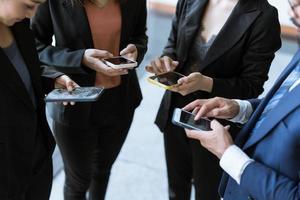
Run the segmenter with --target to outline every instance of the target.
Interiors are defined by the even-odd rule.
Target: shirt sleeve
[[[227,173],[239,184],[240,184],[241,177],[246,167],[252,162],[254,162],[254,160],[248,157],[248,155],[243,152],[240,148],[235,145],[232,145],[225,151],[220,161],[220,165],[223,170]]]
[[[253,110],[252,106],[250,102],[245,100],[234,100],[239,104],[240,110],[238,114],[238,115],[228,121],[230,121],[236,123],[244,124],[247,123],[253,111]]]

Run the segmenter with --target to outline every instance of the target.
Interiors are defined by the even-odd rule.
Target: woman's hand
[[[152,61],[150,65],[146,66],[146,70],[151,73],[158,74],[164,73],[170,71],[174,71],[178,65],[180,63],[177,61],[173,61],[170,57],[166,56],[164,56],[160,58],[156,58],[156,59]]]
[[[133,44],[129,44],[127,47],[120,52],[120,55],[125,57],[130,60],[136,61],[138,56],[138,51],[135,45]]]
[[[192,73],[188,76],[182,78],[178,80],[178,86],[172,88],[172,91],[177,92],[184,96],[196,91],[200,90],[203,91],[210,92],[212,91],[213,83],[213,79],[209,77],[205,76],[198,72],[194,72],[196,73]]]
[[[114,69],[108,66],[102,62],[102,59],[111,58],[113,57],[113,55],[107,51],[95,49],[87,49],[84,54],[82,62],[82,64],[94,70],[94,71],[102,73],[108,76],[118,76],[126,74],[128,74],[128,73],[127,69]]]
[[[62,75],[55,79],[55,88],[61,88],[66,89],[70,92],[72,91],[77,87],[78,87],[80,86],[66,75]],[[64,102],[63,103],[65,106],[69,104],[68,103],[72,104],[70,105],[75,105],[75,102]]]

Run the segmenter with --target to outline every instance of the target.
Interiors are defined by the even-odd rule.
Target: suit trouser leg
[[[219,165],[219,161],[217,157],[212,154],[202,147],[198,140],[192,140],[191,143],[193,158],[193,180],[195,188],[195,196],[197,200],[221,200],[218,192],[218,188],[221,178],[222,174],[222,170]]]
[[[89,187],[91,178],[92,168],[92,156],[93,151],[96,147],[97,143],[96,144],[97,136],[94,129],[82,129],[75,127],[67,126],[60,123],[53,121],[53,131],[63,159],[64,165],[65,176],[64,193],[64,200],[86,200],[86,193]]]
[[[89,200],[99,200],[104,199],[109,179],[111,168],[118,155],[125,140],[132,121],[132,115],[130,116],[110,116],[105,120],[101,119],[101,124],[99,121],[99,126],[86,130],[68,126],[55,122],[53,124],[55,136],[63,158],[65,169],[66,178],[65,182],[64,193],[65,200],[85,200],[87,191],[89,191]]]
[[[190,198],[191,186],[192,180],[195,187],[196,195],[195,194],[197,200],[219,200],[220,198],[218,194],[218,187],[222,173],[218,160],[215,156],[202,147],[198,141],[187,138],[185,130],[172,124],[168,124],[164,136],[165,148],[167,165],[169,189],[169,198],[173,200],[189,200]]]
[[[173,125],[169,123],[164,133],[164,140],[166,159],[168,176],[169,192],[169,200],[190,200],[191,189],[192,169],[192,156],[190,147],[188,139],[185,135],[184,130]]]
[[[98,133],[99,134],[98,141],[98,146],[94,154],[94,160],[93,165],[92,178],[89,190],[89,200],[100,200],[104,199],[107,187],[112,166],[116,159],[126,139],[132,121],[133,115],[127,116],[117,116],[113,117],[114,119],[110,118],[110,120],[102,126]]]

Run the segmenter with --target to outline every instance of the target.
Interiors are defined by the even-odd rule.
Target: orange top
[[[95,49],[105,50],[110,52],[115,56],[119,55],[120,50],[119,48],[120,44],[121,30],[121,24],[122,22],[121,17],[121,13],[120,4],[113,0],[109,0],[106,6],[102,8],[97,7],[97,6],[88,0],[85,0],[84,4],[88,19],[91,31],[93,41]],[[110,88],[118,86],[121,82],[121,76],[113,77],[107,76],[104,74],[97,72],[96,75],[95,86],[102,86],[106,88]]]

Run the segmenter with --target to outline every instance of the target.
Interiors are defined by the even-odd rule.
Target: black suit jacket
[[[227,21],[223,27],[212,45],[199,69],[202,74],[212,77],[214,81],[212,93],[200,92],[193,93],[194,98],[209,98],[217,96],[229,98],[247,99],[256,97],[263,92],[263,84],[268,78],[268,73],[270,65],[274,57],[274,53],[281,47],[280,32],[280,25],[278,21],[278,17],[277,10],[268,3],[267,0],[240,0]],[[176,15],[173,20],[172,29],[166,46],[162,54],[179,61],[179,65],[175,71],[181,72],[186,65],[190,48],[198,32],[201,22],[208,0],[179,0],[177,6]],[[156,123],[163,132],[166,125],[172,105],[172,94],[168,90],[165,94],[156,119]]]
[[[39,57],[41,62],[49,66],[53,66],[57,69],[67,74],[81,86],[90,86],[94,85],[95,79],[95,72],[82,65],[82,58],[85,50],[89,48],[94,48],[92,37],[88,21],[84,7],[80,4],[72,4],[70,0],[49,0],[40,6],[31,24],[36,37],[37,48],[39,53]],[[121,4],[121,11],[122,23],[121,32],[120,49],[124,48],[130,43],[135,44],[138,50],[138,57],[137,62],[141,62],[147,49],[148,38],[145,33],[146,31],[146,0],[131,0]],[[72,107],[54,107],[55,111],[53,116],[54,120],[70,125],[85,127],[89,126],[91,111],[93,104],[89,103],[79,104]],[[122,76],[122,82],[120,90],[120,94],[118,98],[122,104],[124,109],[122,112],[130,112],[136,108],[140,103],[142,97],[137,77],[135,70],[131,70],[128,76]],[[99,101],[110,103],[109,94],[104,98]],[[53,34],[55,38],[56,46],[51,46]]]
[[[33,163],[35,147],[35,142],[43,142],[47,146],[49,156],[44,160],[50,159],[54,146],[54,141],[46,120],[45,113],[44,94],[53,88],[54,84],[53,79],[62,74],[47,72],[48,76],[41,79],[42,67],[41,69],[36,51],[33,34],[29,28],[29,19],[16,24],[11,28],[17,44],[30,73],[33,87],[35,92],[37,105],[36,109],[18,73],[1,47],[0,49],[0,66],[1,70],[0,77],[0,146],[0,199],[5,200],[9,197],[24,192],[30,183],[33,171]],[[37,134],[42,134],[43,141],[36,141]]]

